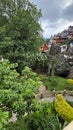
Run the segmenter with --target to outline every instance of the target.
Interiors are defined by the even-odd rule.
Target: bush
[[[61,118],[68,122],[72,121],[73,119],[73,109],[63,98],[61,94],[58,94],[57,97],[57,101],[55,103],[55,107],[56,111]]]
[[[70,84],[73,84],[73,79],[69,79],[66,81]]]

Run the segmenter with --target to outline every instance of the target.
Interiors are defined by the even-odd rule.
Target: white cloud
[[[64,7],[62,8],[65,8],[70,5],[73,1],[73,0],[64,0]]]
[[[68,28],[68,26],[73,25],[73,12],[72,14],[73,10],[73,0],[39,0],[41,1],[37,0],[32,0],[30,1],[37,5],[37,7],[41,9],[42,11],[41,25],[44,31],[43,34],[43,36],[47,38],[51,36],[52,35],[56,34],[62,31],[63,31],[63,30]]]
[[[41,25],[43,29],[43,35],[45,38],[49,38],[50,36],[61,32],[66,29],[68,29],[68,26],[73,25],[73,22],[70,22],[66,20],[62,19],[60,19],[56,24],[54,28],[50,27],[50,24],[48,20],[43,21],[42,20]]]

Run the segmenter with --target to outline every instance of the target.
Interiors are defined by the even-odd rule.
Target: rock
[[[17,113],[13,113],[12,111],[12,116],[9,120],[9,122],[16,122],[17,120],[17,116],[16,118]]]
[[[70,72],[68,76],[68,78],[72,78],[73,80],[73,65],[70,70]]]
[[[51,55],[55,55],[60,54],[61,50],[60,46],[55,44],[52,44],[50,49],[50,53]]]
[[[59,55],[58,58],[55,69],[55,74],[59,76],[66,77],[68,76],[70,70],[70,66],[68,62],[64,57],[63,55]]]
[[[71,56],[72,54],[73,56],[73,47],[69,47],[68,52],[67,50],[67,54]]]

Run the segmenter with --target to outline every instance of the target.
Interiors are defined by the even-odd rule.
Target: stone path
[[[46,98],[43,98],[38,101],[45,101],[52,102],[56,100],[56,98],[54,97],[50,97]],[[73,101],[73,97],[71,96],[63,96],[65,100],[69,101]]]
[[[17,119],[16,114],[17,113],[12,113],[12,116],[9,120],[9,122],[16,122]]]
[[[41,94],[43,94],[43,98],[49,98],[51,95],[52,94],[48,91],[46,89],[44,85],[41,85],[40,90],[39,88],[39,92],[36,96],[37,99],[39,100],[41,96]]]
[[[37,99],[41,101],[44,101],[45,100],[49,102],[52,102],[56,100],[55,97],[56,96],[54,96],[47,90],[46,90],[45,86],[41,85],[40,89],[39,90],[39,94],[37,95]],[[73,101],[73,96],[71,96],[65,95],[67,96],[63,96],[65,100],[72,101]],[[41,100],[40,97],[42,91],[43,95],[43,98]]]

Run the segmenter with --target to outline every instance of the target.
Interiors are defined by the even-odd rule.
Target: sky
[[[65,29],[69,29],[67,28],[71,25],[73,25],[73,0],[29,0],[34,4],[36,4],[38,9],[41,9],[42,15],[41,19],[40,20],[41,25],[43,30],[43,34],[44,38],[50,38],[50,36],[58,33],[63,31]]]

